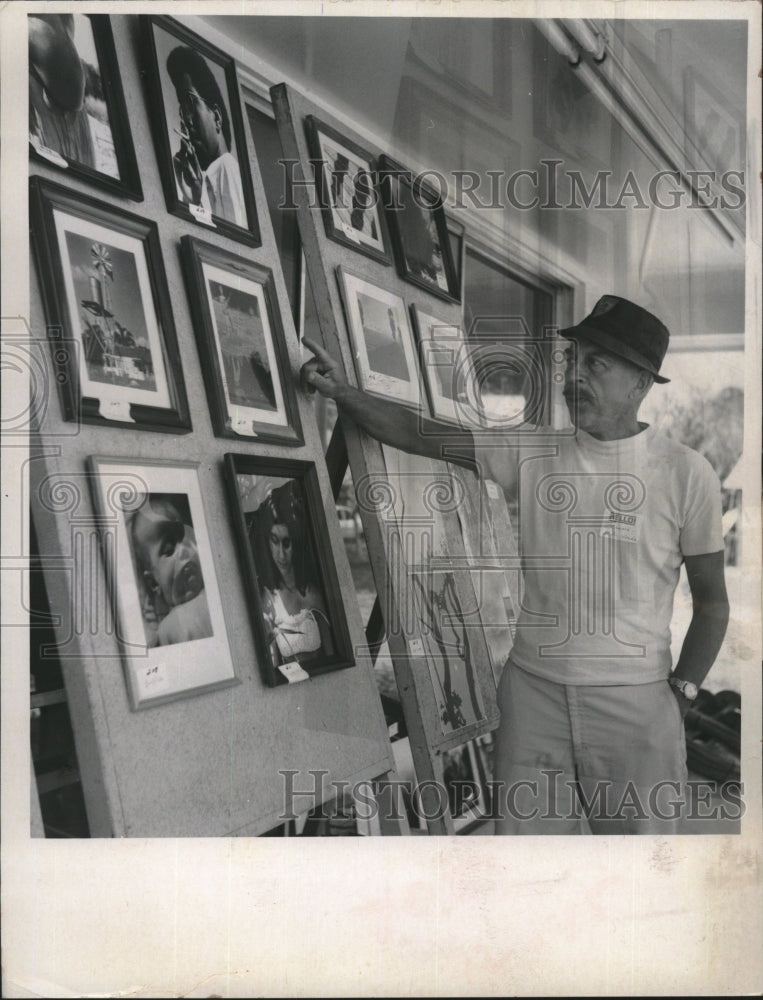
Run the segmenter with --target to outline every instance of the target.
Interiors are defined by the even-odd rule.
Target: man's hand
[[[194,146],[187,136],[181,134],[181,147],[175,154],[173,158],[173,167],[177,181],[182,193],[183,200],[194,205],[199,205],[201,201],[203,178],[203,173]]]
[[[324,396],[335,399],[347,384],[341,365],[316,342],[305,337],[302,342],[315,356],[303,365],[300,374],[300,380],[303,387],[307,392],[315,392],[316,388]]]

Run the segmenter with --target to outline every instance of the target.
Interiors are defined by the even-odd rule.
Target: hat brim
[[[612,354],[622,358],[647,371],[652,375],[656,383],[665,384],[671,380],[663,376],[640,354],[604,332],[594,327],[582,324],[561,330],[559,332],[561,337],[572,340],[583,338],[603,348]]]

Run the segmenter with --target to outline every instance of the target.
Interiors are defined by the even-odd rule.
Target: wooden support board
[[[496,680],[511,643],[506,601],[512,599],[504,566],[496,561],[495,532],[487,529],[494,503],[505,526],[509,521],[502,494],[490,500],[474,475],[443,462],[413,457],[379,444],[348,421],[342,423],[371,564],[385,619],[389,644],[418,780],[443,782],[442,752],[494,728],[497,723]],[[293,195],[319,324],[325,348],[342,363],[350,384],[359,385],[339,283],[339,266],[403,298],[407,309],[412,305],[452,326],[461,323],[461,304],[445,302],[401,279],[393,268],[329,239],[315,192],[305,121],[311,115],[377,158],[384,150],[373,148],[293,89],[283,84],[270,89],[285,160],[292,161]],[[460,639],[454,639],[455,655],[443,654],[442,638],[422,604],[422,576],[429,582],[429,593],[454,601],[462,612]],[[473,568],[479,554],[490,556],[493,578],[500,573],[500,589],[489,583],[484,571]],[[450,673],[450,682],[458,674],[460,705],[449,702],[443,679]],[[429,832],[453,832],[450,815],[430,819]],[[499,599],[479,600],[488,591]]]
[[[111,18],[145,199],[137,204],[90,188],[86,183],[36,161],[32,172],[157,222],[194,431],[184,436],[63,421],[50,351],[35,264],[31,264],[30,332],[45,374],[48,396],[27,465],[27,496],[33,513],[52,614],[58,616],[57,637],[92,836],[186,836],[257,835],[279,824],[284,809],[285,787],[281,769],[292,771],[293,790],[316,791],[288,802],[298,814],[333,794],[330,783],[374,780],[395,769],[339,526],[312,404],[299,392],[297,401],[305,445],[294,447],[215,437],[179,257],[180,238],[190,233],[271,269],[290,370],[284,375],[297,381],[301,358],[260,173],[249,133],[245,128],[262,244],[252,249],[167,213],[142,83],[140,26],[136,17],[115,16]],[[238,685],[136,711],[130,709],[119,648],[105,603],[105,575],[86,472],[87,458],[94,454],[197,462],[204,509]],[[357,665],[298,683],[269,688],[262,679],[223,478],[223,456],[227,451],[315,462],[322,501]]]

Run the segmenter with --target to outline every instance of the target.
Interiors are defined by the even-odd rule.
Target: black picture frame
[[[411,171],[383,153],[379,159],[380,188],[398,272],[403,279],[445,301],[460,303],[461,286],[451,253],[447,219],[440,194]]]
[[[64,420],[184,434],[193,430],[156,223],[39,177],[30,179],[30,217],[33,246]]]
[[[144,199],[122,86],[110,20],[107,14],[28,14],[30,38],[29,92],[29,147],[31,156],[112,193],[139,202]],[[65,49],[65,57],[80,63],[83,94],[78,108],[59,109],[55,101],[56,90],[62,86],[60,73],[50,75],[50,94],[44,84],[48,79],[43,59],[57,46]],[[40,36],[40,62],[36,63],[32,35],[39,28]],[[74,95],[68,102],[76,101],[78,95]],[[33,20],[42,22],[38,27]]]
[[[168,211],[184,220],[193,222],[250,246],[259,246],[261,241],[235,64],[232,58],[171,18],[157,15],[142,15],[142,27],[146,66],[147,99],[161,177]],[[177,49],[192,50],[185,53],[188,66],[193,73],[201,73],[205,82],[192,83],[195,117],[203,113],[225,150],[206,167],[196,189],[184,199],[173,165],[174,158],[180,156],[183,146],[196,161],[197,150],[191,145],[187,128],[181,120],[178,98],[167,69],[167,55]],[[220,205],[212,202],[209,190],[216,185]],[[198,86],[208,94],[216,93],[216,99],[199,97]],[[218,163],[211,182],[209,169]],[[216,211],[221,205],[225,208],[225,213]]]
[[[328,238],[344,246],[384,264],[392,263],[385,217],[380,205],[381,200],[378,185],[378,173],[372,156],[357,144],[314,116],[310,115],[305,118],[305,127],[318,198]],[[358,168],[351,179],[354,190],[351,206],[343,205],[328,174],[328,156],[332,148],[347,162],[348,176],[350,166]],[[345,192],[345,177],[340,178],[340,191]],[[363,222],[359,228],[356,224],[357,220]],[[357,183],[358,177],[364,178],[361,183]],[[334,177],[340,176],[336,171]]]
[[[183,268],[215,435],[241,440],[299,446],[303,441],[295,387],[271,269],[186,234],[180,241]]]
[[[313,678],[355,665],[354,654],[335,567],[328,527],[316,469],[313,463],[294,459],[227,453],[224,458],[225,478],[251,614],[251,622],[264,681],[270,687]],[[300,631],[303,627],[297,620],[302,611],[287,615],[284,596],[276,593],[285,589],[266,586],[275,578],[283,580],[275,566],[265,534],[269,524],[271,532],[273,509],[288,526],[284,533],[292,545],[292,559],[301,559],[302,580],[295,576],[296,584],[304,583],[304,594],[291,589],[296,603],[316,606],[310,613],[316,626],[309,626],[321,642],[317,648],[300,650],[315,643]],[[295,536],[303,529],[306,533],[301,546]]]

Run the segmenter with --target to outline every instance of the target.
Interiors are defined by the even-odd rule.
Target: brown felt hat
[[[625,299],[610,294],[599,299],[591,313],[576,326],[560,330],[560,335],[567,339],[583,338],[651,373],[658,384],[671,381],[658,373],[669,344],[669,331],[659,319],[643,308]]]

